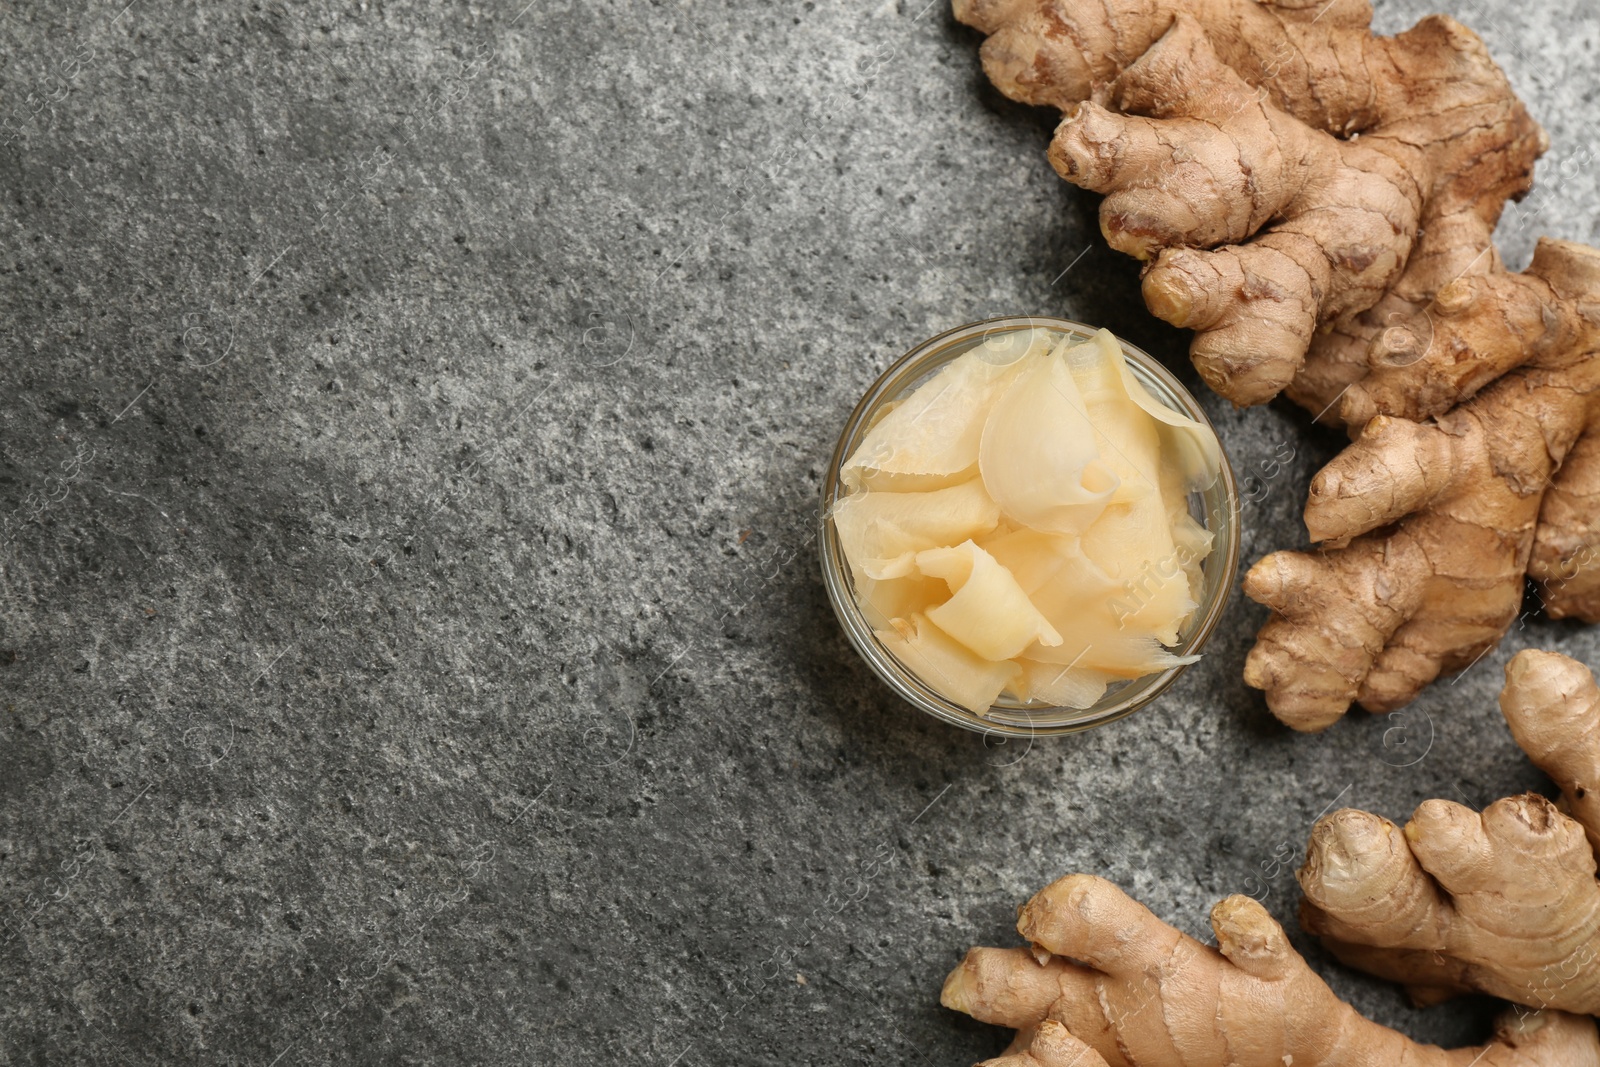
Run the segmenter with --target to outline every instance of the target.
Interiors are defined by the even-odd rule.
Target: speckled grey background
[[[315,3],[34,2],[0,6],[0,539],[0,1063],[964,1064],[999,1049],[1003,1035],[938,1007],[938,982],[970,943],[1011,943],[1014,905],[1064,871],[1101,872],[1195,932],[1220,895],[1252,891],[1292,923],[1291,864],[1318,812],[1354,800],[1397,818],[1430,795],[1483,802],[1536,783],[1492,707],[1501,664],[1532,643],[1595,657],[1594,633],[1532,620],[1459,680],[1432,688],[1400,725],[1357,715],[1318,739],[1279,729],[1238,673],[1261,611],[1238,599],[1211,653],[1151,712],[1078,739],[1002,748],[923,718],[891,697],[853,657],[824,602],[814,541],[820,472],[849,408],[887,361],[931,333],[985,315],[1050,311],[1106,325],[1180,366],[1184,340],[1141,312],[1133,268],[1098,243],[1093,202],[1057,181],[1043,158],[1050,117],[1006,103],[980,80],[974,34],[954,25],[943,2]],[[1501,231],[1519,267],[1538,233],[1596,241],[1596,11],[1582,0],[1443,6],[1479,28],[1553,138],[1538,190]],[[1246,558],[1302,541],[1297,516],[1308,475],[1334,448],[1286,407],[1233,413],[1207,398],[1242,474],[1294,452],[1247,513]],[[1484,1003],[1413,1013],[1393,991],[1317,958],[1333,983],[1373,1015],[1429,1039],[1461,1041],[1481,1032]],[[1379,24],[1401,29],[1430,5],[1383,2]]]

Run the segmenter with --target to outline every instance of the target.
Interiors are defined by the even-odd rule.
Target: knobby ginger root
[[[1392,315],[1387,328],[1372,341],[1367,371],[1339,395],[1340,420],[1357,431],[1378,414],[1419,421],[1440,415],[1521,365],[1560,369],[1594,352],[1600,332],[1600,252],[1583,245],[1541,237],[1529,267],[1523,273],[1492,271],[1460,277],[1442,289],[1433,302],[1409,315]]]
[[[1350,809],[1325,816],[1314,829],[1299,880],[1306,895],[1300,919],[1346,963],[1407,985],[1416,1001],[1427,1004],[1472,989],[1534,1007],[1600,1014],[1600,885],[1596,881],[1596,848],[1600,846],[1600,691],[1587,667],[1550,652],[1524,651],[1511,660],[1499,704],[1517,742],[1562,791],[1561,809],[1534,793],[1500,800],[1479,814],[1446,800],[1424,802],[1403,830],[1382,817]]]
[[[1551,615],[1600,620],[1600,444],[1592,433],[1600,413],[1600,250],[1544,240],[1528,273],[1464,283],[1448,314],[1431,316],[1427,344],[1407,368],[1413,386],[1393,393],[1380,373],[1366,389],[1350,391],[1346,403],[1364,407],[1375,397],[1412,396],[1410,415],[1431,414],[1482,367],[1499,376],[1464,403],[1420,422],[1379,415],[1367,422],[1358,439],[1314,478],[1304,518],[1312,539],[1324,543],[1318,552],[1276,552],[1259,561],[1246,576],[1245,593],[1274,611],[1246,662],[1245,680],[1265,692],[1272,712],[1295,729],[1320,730],[1338,719],[1353,701],[1380,713],[1403,706],[1440,673],[1466,667],[1496,643],[1520,610],[1525,575],[1535,578]],[[1395,326],[1394,349],[1408,351],[1424,325],[1415,319]]]
[[[1362,1067],[1380,1064],[1434,1067],[1598,1067],[1600,1043],[1593,1019],[1551,1011],[1505,1015],[1488,1045],[1448,1050],[1421,1044],[1369,1020],[1338,998],[1291,948],[1283,930],[1254,899],[1237,895],[1223,900],[1210,913],[1219,948],[1206,946],[1164,923],[1104,879],[1074,874],[1049,885],[1021,909],[1017,929],[1031,945],[1016,949],[974,948],[945,981],[940,1002],[977,1019],[1019,1030],[1011,1050],[988,1065],[1059,1067]]]
[[[1052,146],[1051,160],[1065,179],[1102,193],[1101,225],[1110,244],[1147,261],[1144,292],[1154,314],[1199,332],[1192,347],[1196,366],[1217,391],[1241,404],[1263,402],[1289,385],[1296,400],[1321,407],[1364,370],[1370,343],[1396,317],[1421,310],[1453,279],[1500,268],[1489,237],[1507,198],[1524,194],[1546,141],[1475,34],[1445,16],[1432,16],[1395,38],[1373,36],[1367,0],[1271,4],[1242,0],[954,0],[955,17],[989,35],[981,50],[985,69],[999,90],[1023,102],[1055,106],[1066,113]]]
[[[1489,238],[1507,199],[1523,196],[1547,141],[1474,34],[1440,15],[1392,38],[1373,36],[1367,0],[1096,0],[953,0],[957,17],[988,35],[981,53],[991,81],[1013,98],[1064,110],[1049,156],[1062,177],[1102,194],[1101,225],[1110,244],[1146,261],[1143,290],[1154,314],[1197,331],[1192,355],[1209,384],[1239,404],[1262,402],[1282,390],[1325,422],[1342,423],[1359,442],[1315,482],[1306,522],[1323,553],[1271,555],[1254,570],[1246,590],[1274,610],[1245,673],[1283,720],[1300,729],[1321,729],[1356,701],[1378,712],[1403,705],[1440,672],[1469,664],[1495,642],[1516,613],[1522,576],[1533,577],[1552,617],[1600,618],[1600,443],[1586,438],[1589,373],[1576,364],[1594,357],[1600,310],[1600,252],[1563,242],[1543,240],[1527,272],[1509,274]],[[1449,451],[1462,462],[1452,477],[1440,455]],[[1439,433],[1478,438],[1450,444]]]
[[[1055,331],[1036,329],[1011,332],[954,360],[878,419],[840,472],[849,493],[834,506],[832,517],[861,608],[885,648],[928,685],[963,707],[984,715],[1005,691],[1018,700],[1079,708],[1092,706],[1111,684],[1191,661],[1170,652],[1194,604],[1211,535],[1188,514],[1189,493],[1218,476],[1221,452],[1212,431],[1159,404],[1134,377],[1115,338],[1104,330],[1088,343],[1074,344]]]

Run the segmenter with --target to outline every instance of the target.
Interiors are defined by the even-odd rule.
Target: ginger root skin
[[[1320,730],[1337,721],[1354,701],[1377,713],[1401,708],[1438,675],[1473,663],[1498,641],[1520,610],[1524,575],[1534,578],[1550,615],[1600,621],[1600,405],[1600,250],[1544,239],[1527,273],[1456,282],[1445,314],[1420,316],[1392,327],[1386,349],[1409,360],[1346,390],[1344,412],[1364,415],[1383,407],[1403,407],[1403,415],[1373,414],[1351,445],[1312,479],[1305,523],[1320,551],[1272,553],[1247,572],[1245,593],[1273,610],[1246,662],[1246,683],[1264,690],[1273,713],[1296,730]],[[1464,403],[1446,408],[1462,390],[1474,392]]]
[[[1366,3],[1229,0],[954,0],[957,17],[985,32],[984,69],[1007,96],[1063,110],[1049,158],[1062,178],[1103,195],[1101,227],[1110,245],[1145,262],[1144,299],[1157,317],[1197,332],[1190,353],[1207,384],[1238,404],[1262,403],[1281,392],[1355,439],[1314,481],[1304,518],[1319,552],[1274,552],[1249,571],[1244,591],[1271,610],[1244,672],[1279,718],[1298,730],[1326,729],[1356,703],[1379,713],[1404,706],[1440,673],[1467,667],[1494,646],[1519,611],[1525,577],[1534,578],[1549,615],[1600,621],[1600,413],[1600,251],[1545,239],[1525,272],[1509,274],[1489,238],[1507,199],[1523,196],[1547,142],[1470,30],[1437,16],[1394,38],[1373,37]],[[1420,1004],[1479,990],[1537,1008],[1600,1013],[1600,690],[1582,665],[1543,652],[1514,658],[1501,706],[1518,742],[1562,787],[1561,807],[1535,795],[1507,798],[1478,813],[1444,800],[1424,803],[1404,829],[1364,811],[1339,811],[1318,822],[1302,872],[1303,920],[1345,962],[1403,981]],[[1594,1063],[1594,1023],[1550,1010],[1508,1016],[1489,1047],[1451,1052],[1413,1046],[1340,1005],[1283,943],[1282,931],[1251,902],[1231,897],[1212,914],[1221,954],[1205,951],[1103,884],[1080,877],[1055,884],[1029,904],[1019,925],[1032,950],[975,950],[945,984],[946,1004],[1019,1029],[1004,1064],[1359,1063]],[[1220,1048],[1234,1004],[1271,1005]]]
[[[1335,811],[1316,824],[1298,878],[1305,895],[1300,921],[1347,964],[1406,985],[1415,1001],[1427,1005],[1467,991],[1485,992],[1532,1008],[1600,1014],[1600,884],[1596,880],[1596,850],[1600,841],[1600,691],[1587,667],[1563,655],[1530,650],[1518,654],[1508,665],[1500,705],[1517,743],[1562,789],[1561,808],[1535,793],[1502,799],[1479,813],[1449,801],[1427,800],[1403,829],[1379,816],[1356,810]]]
[[[1237,0],[953,0],[956,17],[988,35],[981,54],[991,81],[1011,98],[1063,110],[1049,156],[1062,178],[1101,194],[1100,225],[1110,245],[1145,262],[1142,291],[1153,314],[1195,332],[1190,356],[1211,388],[1242,406],[1284,393],[1323,422],[1345,426],[1356,442],[1313,482],[1305,523],[1319,551],[1268,555],[1248,575],[1245,592],[1272,610],[1244,671],[1278,717],[1298,730],[1323,730],[1355,703],[1378,713],[1404,706],[1438,675],[1475,663],[1518,615],[1524,576],[1534,578],[1550,616],[1600,621],[1600,446],[1588,432],[1597,420],[1593,363],[1600,350],[1600,250],[1545,238],[1526,272],[1508,273],[1490,237],[1507,200],[1525,195],[1547,142],[1476,35],[1440,15],[1391,38],[1372,34],[1370,4]]]
[[[1435,15],[1393,38],[1371,33],[1371,5],[1361,0],[1308,4],[1238,0],[954,0],[955,17],[988,35],[980,53],[991,82],[1014,100],[1059,108],[1065,115],[1050,154],[1063,178],[1103,194],[1101,226],[1110,244],[1147,262],[1144,296],[1153,314],[1197,332],[1191,355],[1211,387],[1239,404],[1262,403],[1283,390],[1320,413],[1365,372],[1370,344],[1394,318],[1421,311],[1454,279],[1502,269],[1489,237],[1506,201],[1530,189],[1533,163],[1549,144],[1479,39],[1453,19]]]
[[[1600,1039],[1592,1019],[1552,1011],[1506,1015],[1488,1045],[1448,1050],[1417,1043],[1362,1016],[1336,996],[1292,948],[1282,928],[1251,898],[1235,895],[1218,903],[1210,916],[1219,947],[1206,946],[1167,925],[1105,879],[1072,874],[1045,888],[1020,910],[1018,929],[1030,947],[1012,949],[974,948],[945,981],[940,1002],[980,1020],[1018,1029],[1018,1039],[1003,1057],[985,1062],[992,1067],[1135,1067],[1368,1067],[1375,1064],[1404,1064],[1408,1067],[1600,1067]]]

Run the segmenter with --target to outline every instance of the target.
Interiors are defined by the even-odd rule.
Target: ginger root
[[[1545,239],[1525,273],[1507,273],[1490,237],[1507,198],[1524,195],[1547,140],[1472,32],[1440,15],[1392,38],[1372,35],[1368,0],[953,0],[957,18],[987,34],[981,56],[992,82],[1012,98],[1063,110],[1049,156],[1063,178],[1104,195],[1100,224],[1109,244],[1146,262],[1143,292],[1153,314],[1197,332],[1190,352],[1213,389],[1240,404],[1260,403],[1283,391],[1322,420],[1343,423],[1358,440],[1314,481],[1305,521],[1321,552],[1272,554],[1252,569],[1245,591],[1272,610],[1245,673],[1282,720],[1303,731],[1328,727],[1355,701],[1376,712],[1402,707],[1441,672],[1465,667],[1491,648],[1518,613],[1524,576],[1534,578],[1552,617],[1600,618],[1600,442],[1590,442],[1592,359],[1600,345],[1600,251]]]
[[[1254,899],[1234,895],[1217,904],[1210,915],[1219,948],[1208,947],[1170,927],[1102,878],[1072,874],[1045,888],[1020,910],[1018,929],[1031,947],[1014,949],[975,948],[947,978],[940,999],[945,1006],[1020,1031],[1012,1049],[988,1065],[1055,1067],[1350,1067],[1389,1064],[1417,1067],[1598,1067],[1600,1042],[1592,1019],[1552,1011],[1505,1015],[1488,1045],[1448,1050],[1421,1044],[1369,1020],[1340,1000],[1291,947],[1283,930]]]
[[[1197,332],[1191,355],[1212,388],[1239,404],[1262,403],[1290,385],[1293,398],[1321,406],[1364,371],[1373,340],[1396,318],[1423,310],[1455,278],[1500,268],[1489,237],[1507,199],[1528,192],[1534,162],[1548,144],[1475,34],[1445,16],[1432,16],[1395,38],[1373,36],[1368,0],[1260,3],[1254,0],[954,0],[955,17],[989,35],[981,50],[985,69],[998,89],[1017,100],[1064,110],[1050,156],[1063,178],[1103,194],[1101,225],[1109,244],[1147,262],[1143,292],[1153,314]]]
[[[1529,576],[1538,583],[1545,614],[1554,619],[1576,618],[1589,622],[1600,621],[1600,552],[1600,434],[1582,437],[1570,450],[1554,483],[1546,490],[1528,569]]]
[[[1432,799],[1419,807],[1403,831],[1387,820],[1362,811],[1343,810],[1324,817],[1314,828],[1299,880],[1305,894],[1300,920],[1345,963],[1405,984],[1418,1003],[1430,1003],[1473,989],[1533,1007],[1600,1014],[1600,883],[1596,883],[1596,849],[1600,847],[1600,691],[1587,667],[1550,652],[1524,651],[1510,662],[1499,704],[1517,742],[1562,791],[1561,809],[1534,793],[1497,801],[1479,814],[1452,802]]]
[[[1440,415],[1521,365],[1561,369],[1592,353],[1600,343],[1600,251],[1569,242],[1542,237],[1526,272],[1491,271],[1459,278],[1444,287],[1429,304],[1407,316],[1392,316],[1390,325],[1374,339],[1365,373],[1341,392],[1340,419],[1356,431],[1377,415],[1385,415],[1419,421]]]
[[[1447,314],[1432,316],[1430,342],[1411,366],[1394,368],[1412,381],[1400,389],[1381,373],[1346,393],[1346,410],[1382,400],[1426,421],[1376,414],[1351,445],[1313,479],[1304,518],[1317,552],[1276,552],[1262,559],[1246,574],[1245,593],[1273,610],[1246,662],[1245,681],[1265,691],[1272,712],[1296,730],[1321,730],[1336,721],[1354,701],[1378,713],[1401,707],[1441,673],[1467,667],[1494,645],[1519,613],[1525,574],[1537,580],[1550,615],[1600,620],[1600,583],[1592,565],[1600,551],[1600,444],[1588,436],[1600,413],[1600,250],[1546,239],[1526,274],[1492,276],[1461,284]],[[1394,327],[1393,347],[1409,350],[1422,325],[1414,320]],[[1438,412],[1485,374],[1494,380],[1464,403]]]

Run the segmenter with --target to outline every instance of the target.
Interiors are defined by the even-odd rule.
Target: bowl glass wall
[[[920,709],[951,724],[991,734],[1028,737],[1069,733],[1115,721],[1149,704],[1174,682],[1185,666],[1114,684],[1099,702],[1083,710],[1004,698],[982,717],[944,698],[904,666],[878,640],[859,608],[852,578],[831,519],[832,507],[846,493],[839,472],[886,405],[907,395],[952,360],[1007,333],[1034,328],[1047,328],[1086,342],[1097,331],[1083,324],[1051,317],[1009,317],[969,324],[941,334],[914,348],[888,368],[870,388],[848,420],[833,455],[824,487],[820,540],[823,574],[831,604],[852,644],[893,691]],[[1202,564],[1204,579],[1198,607],[1180,632],[1175,655],[1198,653],[1219,623],[1235,583],[1239,551],[1239,506],[1235,478],[1224,452],[1220,477],[1207,489],[1191,494],[1191,512],[1213,535],[1213,548]],[[1164,366],[1136,346],[1120,341],[1132,372],[1154,397],[1171,408],[1209,427],[1209,419],[1190,393]]]

